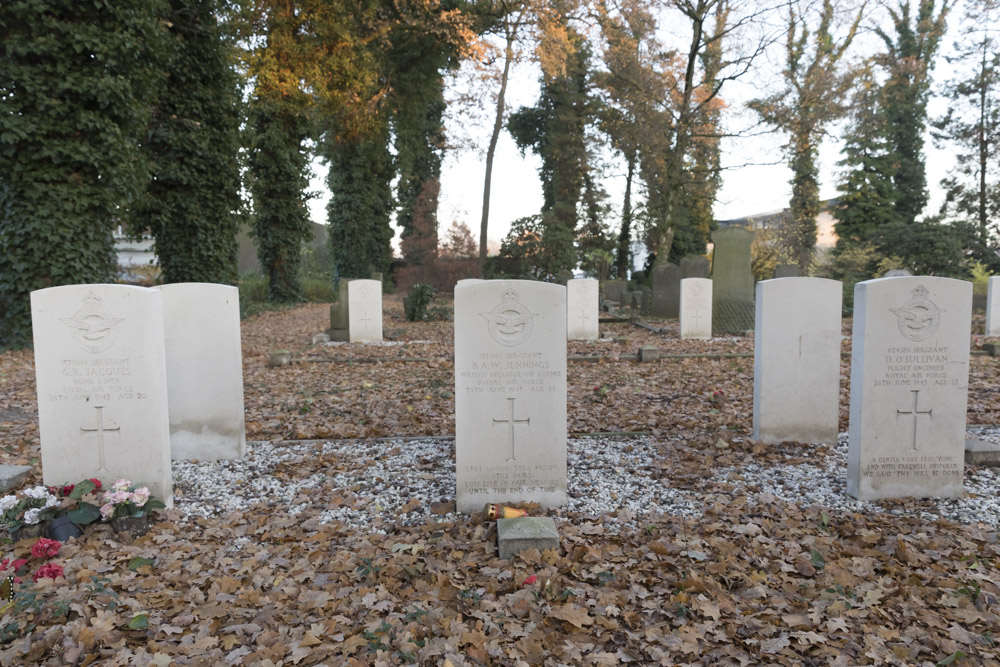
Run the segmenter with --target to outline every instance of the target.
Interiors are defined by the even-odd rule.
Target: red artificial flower
[[[28,563],[28,559],[21,558],[13,561],[10,566],[16,574],[18,572]]]
[[[71,484],[67,484],[62,487],[62,494],[65,498],[65,496],[69,496],[70,494],[73,490],[75,486],[75,485]]]
[[[47,489],[50,494],[54,495],[58,495],[58,491],[57,487],[53,486],[48,486]]]
[[[49,562],[42,565],[33,576],[33,581],[37,582],[40,578],[48,578],[55,579],[63,576],[63,567],[57,564]]]
[[[56,556],[61,548],[60,541],[43,538],[39,538],[37,542],[32,546],[31,551],[32,556],[36,558],[50,558]]]
[[[96,478],[91,478],[89,481],[93,482],[95,485],[95,491],[100,491],[102,488],[102,484],[100,480]]]
[[[522,588],[531,585],[535,584],[537,581],[537,575],[531,575],[526,578],[522,584]]]

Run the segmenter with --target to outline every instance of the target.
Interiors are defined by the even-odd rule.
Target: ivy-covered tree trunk
[[[145,179],[138,139],[147,122],[154,50],[162,36],[160,4],[152,0],[4,0],[0,5],[0,257],[0,347],[22,346],[31,342],[29,292],[50,286],[111,281],[117,266],[112,232],[127,216]]]
[[[438,239],[438,223],[437,214],[442,156],[445,142],[443,120],[445,107],[443,78],[432,59],[423,69],[432,68],[421,76],[416,72],[411,73],[411,77],[420,81],[409,81],[413,85],[402,88],[396,104],[395,123],[397,158],[399,177],[397,222],[402,231],[400,243],[404,259],[411,264],[424,264],[436,258]]]
[[[817,225],[816,220],[820,212],[820,202],[818,182],[818,171],[816,163],[816,147],[812,136],[795,136],[793,140],[790,166],[793,173],[790,207],[790,219],[782,231],[784,247],[792,249],[801,275],[806,275],[812,260],[817,238]]]
[[[328,208],[329,234],[335,279],[368,277],[371,271],[388,272],[391,259],[391,243],[393,231],[390,225],[393,206],[391,184],[394,174],[394,166],[389,147],[389,129],[383,125],[362,136],[351,139],[328,137],[324,142],[324,158],[329,163],[328,186],[332,194]]]
[[[170,0],[169,33],[158,99],[146,144],[153,177],[132,223],[137,233],[148,227],[155,239],[155,248],[165,282],[209,282],[234,284],[238,275],[236,269],[238,214],[241,205],[239,161],[239,97],[236,75],[232,67],[232,43],[224,37],[217,18],[220,9],[218,0]]]
[[[302,299],[300,270],[303,243],[310,238],[310,221],[305,191],[308,185],[309,155],[304,144],[309,135],[309,122],[303,111],[282,103],[263,99],[254,99],[251,104],[250,123],[253,136],[250,153],[251,190],[254,200],[253,233],[258,245],[257,253],[261,266],[269,281],[269,298],[276,302],[295,302]]]
[[[631,194],[636,165],[637,157],[635,150],[626,154],[627,168],[626,182],[622,207],[622,220],[618,238],[616,254],[616,278],[620,280],[627,279],[628,272],[631,262],[631,229],[633,214],[631,200]]]

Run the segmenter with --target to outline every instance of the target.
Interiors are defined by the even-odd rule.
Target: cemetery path
[[[572,440],[571,507],[556,513],[561,553],[528,551],[508,561],[497,559],[493,525],[454,514],[453,446],[446,440],[280,443],[258,446],[239,464],[175,464],[179,508],[166,512],[147,537],[122,543],[102,524],[63,547],[55,559],[65,576],[30,582],[41,561],[31,556],[31,541],[2,546],[2,558],[28,558],[15,605],[0,609],[0,665],[49,664],[541,665],[694,664],[856,665],[861,664],[1000,664],[1000,552],[998,523],[995,503],[1000,477],[988,469],[967,468],[969,498],[959,501],[842,502],[843,448],[791,443],[767,448],[751,441],[753,359],[686,358],[641,364],[620,359],[646,344],[674,354],[753,352],[750,337],[680,342],[668,322],[662,335],[623,322],[601,326],[626,342],[570,343],[569,354],[601,357],[601,361],[569,363],[569,431],[577,433],[623,431],[648,433],[646,437]],[[248,440],[295,440],[453,434],[453,372],[450,322],[405,323],[398,297],[388,297],[383,326],[393,345],[310,345],[311,336],[328,326],[328,308],[322,304],[260,314],[242,324]],[[34,372],[31,352],[0,353],[0,461],[35,466],[29,483],[40,483]],[[970,375],[969,424],[1000,423],[1000,360],[974,355]],[[842,358],[841,431],[847,428],[849,357]],[[269,352],[287,348],[298,361],[287,367],[267,367]]]

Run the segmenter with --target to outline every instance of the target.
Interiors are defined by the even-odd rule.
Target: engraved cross
[[[98,445],[99,463],[98,472],[108,472],[105,466],[104,447],[104,433],[111,432],[120,432],[120,427],[110,428],[105,427],[103,423],[103,416],[102,414],[103,406],[95,406],[97,413],[96,421],[97,423],[96,428],[80,428],[82,434],[91,433],[96,433]]]
[[[367,311],[365,311],[360,319],[360,321],[364,323],[364,332],[366,336],[369,332],[369,325],[368,323],[372,321]]]
[[[493,426],[500,424],[506,424],[509,426],[508,433],[509,437],[510,455],[509,461],[516,461],[514,445],[514,426],[518,424],[524,424],[530,426],[530,418],[519,420],[514,419],[513,413],[514,409],[514,402],[517,398],[507,398],[508,404],[508,415],[506,419],[500,419],[492,418]]]
[[[932,414],[933,410],[921,411],[917,411],[919,390],[911,390],[913,397],[913,409],[910,411],[902,411],[897,409],[897,422],[900,415],[913,415],[913,428],[912,451],[918,451],[917,443],[918,417],[921,415],[926,415],[933,419]]]
[[[585,310],[581,310],[580,313],[581,326],[586,326],[588,322],[588,319],[587,314]]]

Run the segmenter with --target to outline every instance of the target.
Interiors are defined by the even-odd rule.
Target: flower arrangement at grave
[[[8,495],[0,498],[0,523],[12,534],[16,533],[25,528],[33,529],[37,528],[40,532],[42,524],[58,515],[60,507],[59,498],[44,486],[36,486],[21,491],[20,496]]]
[[[37,568],[32,576],[32,580],[36,582],[44,578],[56,579],[64,576],[63,566],[48,560],[58,555],[62,545],[59,541],[40,537],[30,549],[30,554],[33,560],[39,560],[44,561]],[[5,558],[0,561],[0,572],[14,577],[14,584],[22,583],[22,576],[27,574],[31,560],[22,556],[21,558]]]
[[[135,485],[128,479],[118,479],[110,490],[103,492],[104,503],[99,510],[102,521],[110,522],[117,533],[125,529],[137,538],[148,530],[148,516],[151,511],[165,508],[165,504],[152,496],[148,487]]]

